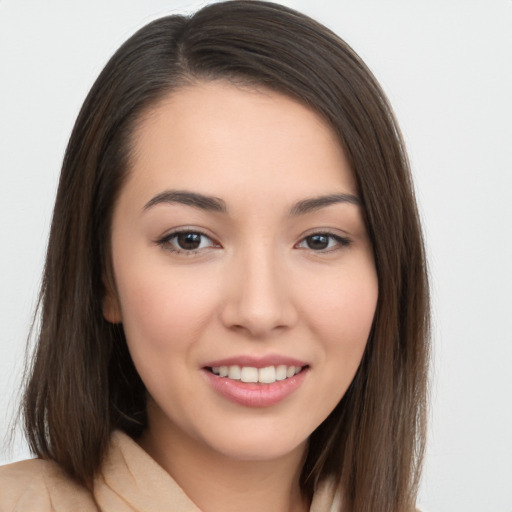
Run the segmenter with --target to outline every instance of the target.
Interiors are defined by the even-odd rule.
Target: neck
[[[179,430],[167,428],[164,430],[150,426],[139,440],[141,447],[167,471],[202,512],[269,512],[307,512],[310,506],[300,492],[299,479],[305,453],[306,445],[301,445],[293,452],[272,460],[237,460],[223,455],[189,437]]]

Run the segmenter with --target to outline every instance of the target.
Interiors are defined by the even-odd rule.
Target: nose
[[[238,330],[255,339],[262,339],[270,336],[274,333],[291,328],[297,321],[298,317],[289,276],[284,264],[271,250],[261,250],[257,251],[246,251],[245,255],[239,258],[229,270],[227,299],[224,303],[221,315],[221,319],[224,325],[231,330]]]

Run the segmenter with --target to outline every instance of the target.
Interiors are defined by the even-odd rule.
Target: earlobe
[[[109,322],[113,324],[121,323],[122,319],[117,299],[109,294],[109,295],[105,296],[103,300],[103,315],[105,319]]]
[[[102,307],[103,317],[109,322],[113,324],[122,323],[122,317],[118,299],[116,293],[112,289],[109,283],[105,283],[105,291],[104,296],[102,302]]]

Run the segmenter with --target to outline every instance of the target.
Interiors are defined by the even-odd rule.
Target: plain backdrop
[[[510,0],[329,0],[297,1],[281,2],[313,16],[341,35],[364,59],[381,82],[394,107],[409,150],[427,242],[433,294],[434,344],[431,402],[431,425],[420,503],[425,511],[512,512],[512,4]],[[56,185],[64,149],[78,110],[90,86],[111,54],[134,31],[156,17],[176,12],[191,12],[206,2],[181,1],[99,0],[0,0],[0,435],[5,434],[16,405],[27,334],[35,306]],[[1,451],[0,464],[30,456],[20,437],[12,450]]]

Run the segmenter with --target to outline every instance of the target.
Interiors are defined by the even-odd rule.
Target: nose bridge
[[[294,322],[294,316],[288,281],[284,266],[276,246],[269,241],[261,242],[255,248],[253,244],[247,245],[236,257],[235,269],[231,278],[231,292],[229,302],[226,306],[225,319],[230,326],[246,330],[254,337],[264,336],[277,328],[289,327]]]

